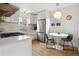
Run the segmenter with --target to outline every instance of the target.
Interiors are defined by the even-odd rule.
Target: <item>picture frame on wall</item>
[[[66,18],[66,20],[71,20],[72,19],[72,15],[67,15]]]
[[[56,26],[61,26],[61,23],[56,23]]]
[[[51,26],[55,26],[55,23],[52,23]]]

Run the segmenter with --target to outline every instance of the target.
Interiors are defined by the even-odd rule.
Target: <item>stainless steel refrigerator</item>
[[[43,42],[45,42],[45,38],[44,35],[46,32],[46,19],[39,19],[37,22],[37,39]]]

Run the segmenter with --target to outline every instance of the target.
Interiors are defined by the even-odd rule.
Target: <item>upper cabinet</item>
[[[36,24],[37,22],[37,14],[32,14],[31,12],[29,15],[29,19],[27,20],[28,22],[28,24]]]

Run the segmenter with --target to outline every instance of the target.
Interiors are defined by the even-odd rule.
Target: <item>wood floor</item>
[[[46,44],[36,40],[33,40],[32,43],[32,55],[35,56],[78,56],[78,51],[76,50],[77,51],[69,50],[65,50],[61,51],[53,49],[48,49],[46,48]]]

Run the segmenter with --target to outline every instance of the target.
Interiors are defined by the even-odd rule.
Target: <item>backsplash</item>
[[[6,17],[4,16],[0,16],[0,22],[5,22]]]
[[[5,32],[14,32],[12,31],[16,32],[14,31],[19,31],[19,27],[20,28],[17,24],[7,23],[0,23],[0,31]]]

